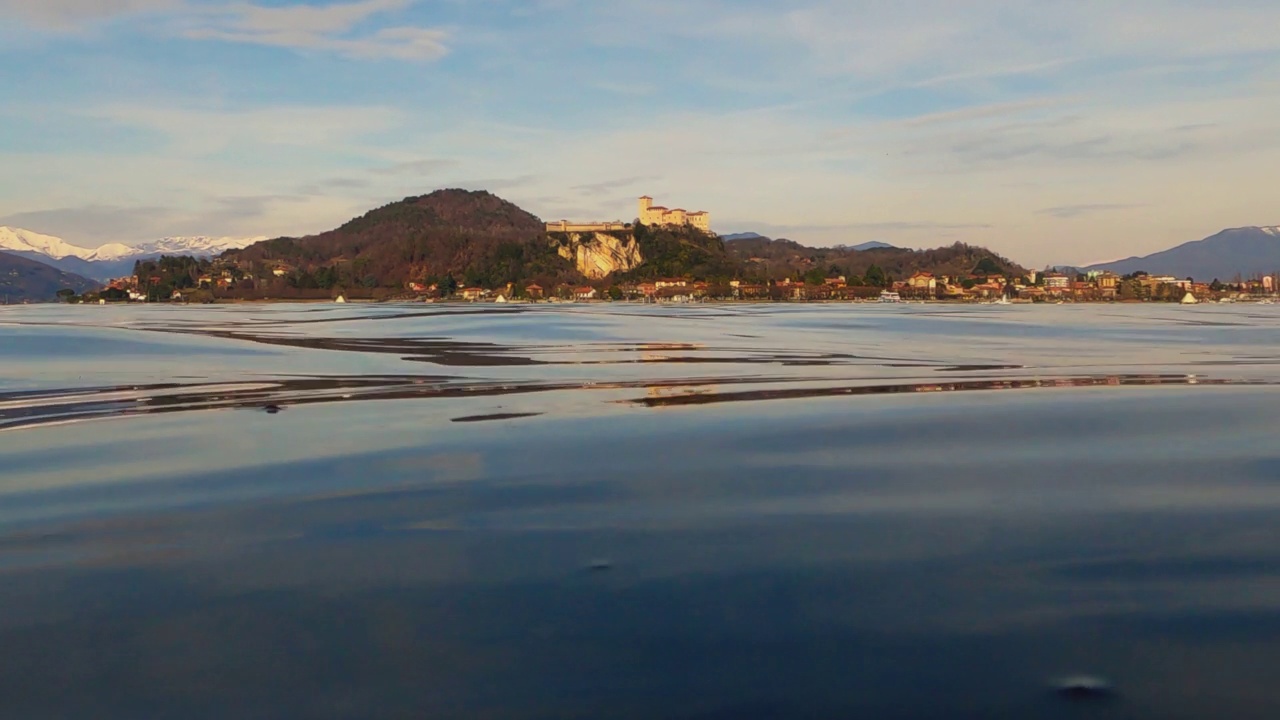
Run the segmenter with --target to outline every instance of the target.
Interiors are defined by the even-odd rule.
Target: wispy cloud
[[[457,161],[450,159],[423,159],[398,163],[383,167],[375,168],[371,172],[378,175],[392,176],[415,175],[419,176],[426,175],[432,175],[457,167]]]
[[[1143,207],[1143,204],[1094,203],[1096,204],[1089,204],[1066,205],[1046,208],[1035,211],[1039,215],[1046,215],[1063,219],[1069,219],[1102,213],[1112,212]]]
[[[627,187],[632,187],[640,183],[656,180],[656,176],[635,176],[575,186],[570,188],[585,196],[602,196]]]
[[[184,0],[0,0],[0,19],[11,17],[47,30],[64,31],[76,29],[90,23],[117,16],[148,12],[166,11],[182,8]]]
[[[272,7],[243,3],[213,9],[202,19],[203,25],[185,31],[188,38],[270,46],[306,50],[331,51],[350,58],[367,59],[386,58],[419,61],[439,59],[448,53],[448,33],[443,29],[408,26],[389,27],[363,32],[359,28],[374,15],[404,9],[415,0],[362,0],[355,2],[319,6],[299,5]]]
[[[394,108],[373,106],[259,106],[237,109],[215,108],[192,106],[154,105],[116,103],[79,111],[83,115],[130,127],[141,128],[161,133],[168,138],[171,148],[179,153],[204,154],[219,151],[230,146],[261,145],[308,148],[340,146],[367,135],[389,130],[401,122],[403,114]]]

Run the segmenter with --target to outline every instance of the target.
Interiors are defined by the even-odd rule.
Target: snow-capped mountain
[[[118,259],[114,255],[129,248],[121,244],[114,244],[100,248],[108,253],[101,257],[97,257],[98,250],[79,247],[66,242],[60,238],[36,233],[28,230],[0,227],[0,250],[37,253],[55,260],[73,257],[85,260],[100,259]]]
[[[227,250],[244,248],[268,238],[264,237],[243,238],[195,236],[193,237],[168,237],[158,241],[136,245],[133,249],[136,254],[154,255],[158,254],[179,255],[190,255],[200,257],[217,255]]]
[[[128,274],[137,260],[153,258],[162,255],[188,255],[198,257],[211,257],[230,249],[243,248],[267,238],[263,237],[245,238],[196,236],[192,237],[169,237],[156,241],[131,245],[113,243],[90,249],[74,245],[56,237],[16,228],[0,227],[0,250],[42,262],[63,270],[99,280],[104,280]]]

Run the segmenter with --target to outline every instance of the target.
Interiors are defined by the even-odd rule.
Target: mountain
[[[547,236],[544,222],[535,216],[488,192],[446,189],[384,205],[331,231],[303,238],[282,237],[257,243],[242,250],[230,250],[224,257],[260,277],[283,265],[298,271],[294,280],[298,287],[328,287],[353,285],[399,287],[410,281],[444,281],[448,277],[461,284],[497,287],[506,283],[535,279],[539,282],[582,280],[571,262],[562,257]]]
[[[896,249],[896,246],[879,241],[869,241],[847,248],[854,251],[862,251],[882,249]]]
[[[101,285],[92,280],[60,270],[49,265],[0,250],[0,296],[11,303],[24,301],[37,302],[46,302],[55,300],[57,291],[66,288],[74,290],[77,294],[95,289]]]
[[[136,260],[153,259],[162,255],[188,255],[196,257],[210,257],[231,249],[242,248],[266,238],[167,237],[161,240],[132,246],[119,243],[113,243],[92,249],[73,245],[59,238],[21,229],[0,227],[0,250],[29,259],[44,263],[68,272],[99,280],[105,280],[131,274]]]
[[[1085,270],[1106,270],[1120,274],[1144,271],[1154,275],[1168,275],[1180,278],[1189,277],[1205,281],[1215,278],[1228,281],[1238,275],[1243,278],[1280,271],[1280,227],[1244,227],[1225,230],[1202,240],[1189,242],[1170,249],[1141,257],[1133,257],[1113,262],[1091,265]]]
[[[742,233],[727,234],[720,237],[726,242],[731,242],[743,240],[759,239],[765,237],[755,232],[744,232]]]

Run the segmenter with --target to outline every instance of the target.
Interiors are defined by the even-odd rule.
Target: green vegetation
[[[681,277],[699,280],[715,280],[734,277],[737,273],[738,267],[726,252],[724,242],[717,236],[704,233],[692,227],[679,228],[646,226],[637,222],[633,227],[634,235],[645,262],[621,278],[625,280],[636,281],[672,277]]]

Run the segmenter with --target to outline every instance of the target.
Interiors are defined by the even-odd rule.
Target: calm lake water
[[[1280,706],[1280,306],[481,306],[270,305],[195,307],[0,307],[0,718],[1028,718],[1277,718]]]

